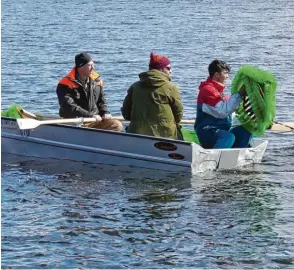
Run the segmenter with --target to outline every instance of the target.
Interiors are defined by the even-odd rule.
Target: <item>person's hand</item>
[[[96,120],[96,122],[101,122],[102,120],[101,116],[99,115],[95,115],[93,116]]]
[[[240,88],[239,93],[242,97],[246,96],[247,93],[246,92],[245,86],[244,85]]]
[[[111,119],[112,118],[111,114],[104,114],[102,117],[103,120],[107,119]]]

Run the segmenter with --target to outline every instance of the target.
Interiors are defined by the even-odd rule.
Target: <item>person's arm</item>
[[[199,95],[201,94],[201,97],[202,111],[216,118],[222,119],[227,117],[233,113],[242,101],[242,96],[246,95],[246,91],[244,87],[241,88],[239,92],[235,94],[230,97],[227,97],[223,98],[219,92],[214,88],[208,86],[201,89]]]
[[[173,85],[170,97],[170,104],[174,117],[176,123],[178,124],[182,120],[183,114],[183,106],[182,104],[180,95],[177,87]]]
[[[123,106],[121,108],[122,115],[124,118],[125,119],[129,121],[131,120],[132,103],[132,85],[128,90],[127,94],[123,102]]]
[[[103,83],[101,79],[99,82],[99,86],[96,87],[100,87],[100,94],[97,102],[97,106],[99,111],[99,115],[103,117],[103,116],[107,114],[110,115],[110,113],[108,109],[107,102],[104,94]]]
[[[225,118],[232,114],[236,109],[239,105],[241,103],[242,99],[241,95],[238,93],[237,93],[233,95],[226,101],[221,100],[214,105],[210,105],[206,103],[205,102],[202,106],[202,111],[216,118],[221,118],[219,119]]]
[[[72,89],[71,88],[70,90],[68,86],[62,84],[58,84],[56,91],[57,94],[60,107],[66,116],[71,117],[92,117],[93,115],[92,113],[84,109],[80,106],[77,105],[71,93],[72,93]]]

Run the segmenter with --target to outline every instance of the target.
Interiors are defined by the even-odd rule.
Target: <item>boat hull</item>
[[[30,157],[45,158],[54,158],[62,160],[69,160],[85,162],[96,164],[124,165],[147,168],[157,169],[174,172],[180,172],[195,173],[202,171],[221,169],[230,169],[249,164],[260,162],[263,156],[267,143],[266,141],[258,143],[256,147],[243,149],[223,149],[219,150],[205,149],[196,144],[187,142],[134,134],[77,127],[78,126],[56,125],[44,125],[32,130],[19,130],[15,119],[2,117],[1,122],[1,152],[6,153]]]

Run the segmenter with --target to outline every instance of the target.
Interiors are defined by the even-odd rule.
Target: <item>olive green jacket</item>
[[[182,120],[183,112],[183,107],[177,86],[171,82],[169,76],[163,72],[153,69],[139,75],[140,80],[131,85],[125,98],[121,109],[123,117],[131,122],[126,132],[155,136],[176,139],[181,138],[178,133],[177,124]]]

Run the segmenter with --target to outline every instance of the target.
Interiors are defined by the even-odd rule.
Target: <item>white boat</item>
[[[122,165],[164,170],[174,172],[185,172],[194,174],[209,170],[223,170],[234,169],[243,166],[256,163],[260,163],[264,155],[268,142],[260,139],[253,139],[251,148],[217,149],[205,149],[194,143],[156,137],[119,132],[93,129],[70,125],[60,124],[55,124],[43,125],[33,129],[25,130],[19,129],[16,119],[5,117],[1,117],[1,149],[2,153],[6,153],[29,157],[44,158],[53,158],[63,160],[71,160],[99,164]]]

